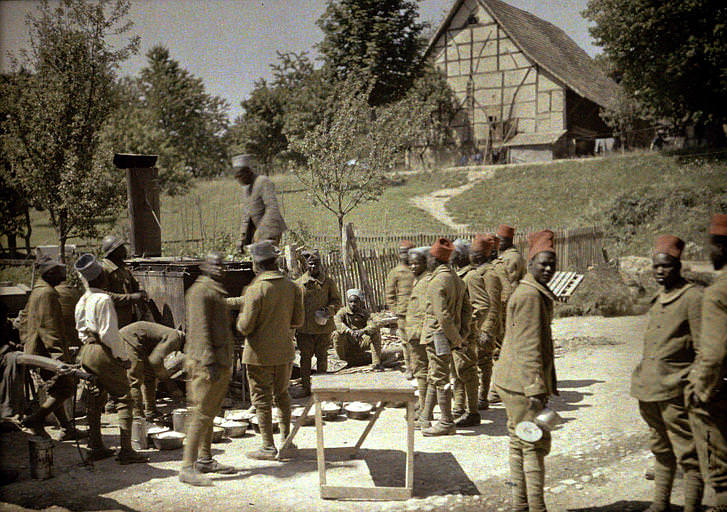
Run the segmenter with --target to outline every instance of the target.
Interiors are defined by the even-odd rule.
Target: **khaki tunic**
[[[341,298],[336,285],[328,275],[322,274],[320,280],[313,278],[307,271],[295,281],[300,287],[302,291],[305,315],[304,322],[297,332],[308,334],[330,334],[335,328],[333,317],[341,306]],[[330,315],[328,322],[322,326],[317,324],[315,320],[315,312],[321,308],[327,308]]]
[[[504,303],[502,300],[502,287],[500,278],[498,276],[498,271],[496,266],[492,264],[485,264],[478,267],[478,272],[484,282],[484,286],[488,297],[488,306],[484,320],[481,325],[481,331],[489,336],[492,341],[500,340],[502,336],[502,320]]]
[[[242,201],[243,220],[241,228],[241,239],[245,245],[265,240],[271,240],[278,244],[283,232],[287,230],[287,226],[282,216],[276,197],[275,186],[268,176],[257,175],[252,184],[243,186]]]
[[[58,293],[52,286],[40,278],[33,289],[26,305],[27,319],[27,331],[24,341],[24,353],[54,358],[66,362],[71,362]]]
[[[514,289],[521,280],[522,280],[526,273],[527,266],[525,260],[516,247],[511,247],[503,252],[499,257],[499,258],[504,264],[505,271],[508,278]]]
[[[412,291],[415,276],[408,266],[401,262],[388,273],[385,283],[385,298],[387,307],[398,316],[402,317],[406,315],[409,297]]]
[[[472,310],[465,283],[457,275],[449,265],[439,265],[431,274],[427,288],[425,304],[424,309],[425,313],[420,343],[427,344],[432,343],[436,333],[444,334],[452,347],[457,347],[463,344],[469,334]]]
[[[668,293],[660,292],[654,300],[649,312],[649,322],[644,337],[643,354],[642,359],[632,374],[631,395],[641,401],[652,402],[668,400],[682,395],[687,376],[696,355],[696,344],[699,338],[701,319],[702,290],[694,285],[683,280],[678,287]]]
[[[501,353],[493,371],[493,382],[500,388],[529,397],[533,396],[557,394],[557,383],[554,359],[554,350],[551,327],[555,297],[549,289],[536,281],[532,274],[527,274],[513,293],[508,304],[507,315],[508,322]]]
[[[135,373],[136,378],[143,378],[143,372],[147,364],[157,378],[163,380],[169,377],[164,367],[164,358],[169,354],[182,348],[182,337],[179,331],[161,324],[139,320],[119,330],[120,337],[130,346],[129,353],[133,370],[142,374]]]
[[[222,285],[216,282],[207,276],[201,275],[186,293],[186,315],[188,330],[186,338],[185,349],[186,362],[188,366],[198,365],[203,367],[214,365],[222,371],[232,368],[233,359],[233,336],[231,326],[231,315],[230,310],[225,301],[226,292]]]
[[[118,266],[110,260],[106,258],[100,261],[108,280],[106,291],[113,301],[117,315],[119,329],[139,319],[139,315],[135,312],[134,307],[141,301],[133,300],[130,295],[141,290],[137,281],[126,266]]]
[[[269,366],[289,364],[294,360],[295,352],[292,329],[303,324],[304,316],[302,292],[296,284],[277,270],[261,272],[247,288],[244,298],[244,302],[236,323],[237,330],[247,338],[243,353],[243,363],[252,365]]]
[[[406,341],[412,344],[418,344],[421,336],[425,313],[424,308],[425,306],[427,287],[432,274],[426,271],[415,279],[413,283],[412,291],[408,299],[406,315]]]
[[[368,311],[354,312],[347,306],[337,312],[334,319],[337,330],[333,333],[334,345],[338,355],[342,360],[354,365],[363,364],[367,361],[367,351],[371,349],[371,360],[374,365],[380,363],[380,330],[373,321]],[[362,330],[362,338],[354,338],[352,330]]]
[[[75,319],[75,307],[83,292],[66,282],[62,282],[54,288],[58,292],[63,321],[65,337],[68,342],[69,347],[73,347],[80,346],[80,341],[76,330]]]

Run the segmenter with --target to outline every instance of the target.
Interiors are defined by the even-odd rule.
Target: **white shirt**
[[[125,343],[121,339],[119,332],[117,315],[111,297],[101,289],[91,288],[86,291],[79,300],[75,309],[75,319],[80,341],[84,344],[98,340],[110,349],[114,357],[124,360],[128,360],[128,354]]]

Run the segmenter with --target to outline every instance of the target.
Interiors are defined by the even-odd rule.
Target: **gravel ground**
[[[415,444],[415,499],[404,502],[326,501],[319,499],[314,427],[303,427],[296,438],[298,457],[286,463],[247,460],[243,453],[256,447],[260,439],[253,435],[213,445],[218,459],[241,469],[237,475],[216,477],[213,488],[189,488],[176,480],[182,451],[149,451],[151,462],[145,465],[119,466],[111,459],[96,463],[92,469],[79,467],[74,443],[57,443],[55,450],[55,478],[41,482],[29,479],[27,443],[19,432],[0,436],[0,462],[3,468],[20,469],[20,481],[0,488],[0,501],[34,509],[57,506],[73,510],[200,510],[211,511],[234,510],[366,510],[493,511],[508,510],[507,451],[504,408],[495,407],[483,413],[483,423],[478,427],[459,430],[457,435],[440,438],[424,438],[417,432]],[[639,357],[646,317],[605,318],[582,317],[559,319],[554,322],[560,395],[550,403],[565,419],[565,424],[553,435],[553,450],[547,459],[546,500],[551,511],[620,511],[643,510],[649,503],[652,485],[642,477],[650,463],[645,426],[639,416],[635,401],[628,396],[630,374]],[[386,409],[365,443],[361,458],[352,460],[327,456],[328,484],[401,486],[404,482],[405,425],[403,409]],[[366,423],[339,417],[325,428],[326,446],[352,446]],[[681,485],[677,482],[672,502],[683,503]],[[104,427],[109,444],[116,443],[114,428]],[[114,418],[105,415],[104,422],[112,422]]]

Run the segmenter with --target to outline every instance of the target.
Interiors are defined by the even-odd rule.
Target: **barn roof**
[[[514,7],[500,0],[476,0],[496,21],[505,32],[530,60],[542,67],[576,93],[603,107],[611,106],[615,101],[619,87],[614,81],[607,77],[583,49],[578,46],[565,32],[556,26],[525,11]],[[446,29],[465,0],[456,0],[451,10],[430,41],[426,51],[427,56]]]

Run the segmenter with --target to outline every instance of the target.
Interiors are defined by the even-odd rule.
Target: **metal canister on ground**
[[[134,418],[132,422],[131,433],[131,437],[132,447],[136,450],[144,450],[148,448],[148,439],[147,424],[145,418]]]
[[[29,449],[30,469],[31,477],[39,480],[50,479],[53,475],[53,440],[37,436],[29,437]]]
[[[176,409],[172,412],[173,427],[174,431],[181,433],[186,433],[186,425],[188,414],[188,409],[184,408]]]

